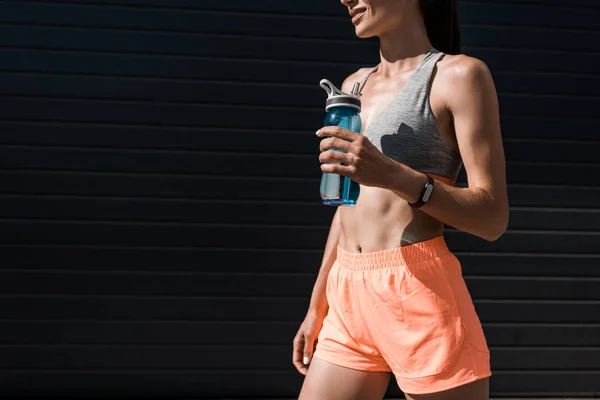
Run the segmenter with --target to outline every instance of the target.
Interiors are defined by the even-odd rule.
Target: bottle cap
[[[361,105],[360,94],[358,92],[360,85],[357,81],[354,86],[351,93],[347,93],[343,92],[334,85],[327,79],[322,79],[320,82],[320,86],[327,92],[328,96],[325,107],[326,111],[333,107],[344,106],[356,108],[360,113],[361,109]]]

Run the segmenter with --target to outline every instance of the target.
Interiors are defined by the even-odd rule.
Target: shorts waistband
[[[447,246],[444,237],[441,235],[429,240],[413,244],[375,252],[359,253],[349,252],[338,246],[337,251],[337,260],[340,265],[345,268],[355,270],[370,270],[419,263],[446,256],[451,253]]]

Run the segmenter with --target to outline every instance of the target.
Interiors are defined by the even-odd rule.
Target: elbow
[[[492,230],[493,229],[491,229],[483,235],[480,237],[489,242],[493,242],[497,240],[505,233],[506,229],[506,227],[499,227]]]
[[[506,208],[501,210],[494,213],[494,218],[491,218],[486,225],[484,233],[480,237],[486,241],[493,242],[499,239],[506,231],[508,227],[509,221],[509,212],[507,206]]]

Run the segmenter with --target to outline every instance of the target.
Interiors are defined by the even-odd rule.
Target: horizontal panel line
[[[195,83],[218,84],[236,86],[242,85],[263,87],[267,86],[287,88],[314,88],[315,84],[303,83],[277,82],[269,81],[229,80],[222,80],[198,78],[180,77],[173,76],[171,77],[139,75],[140,74],[125,75],[76,72],[48,72],[41,70],[40,71],[0,69],[0,74],[7,75],[21,75],[43,77],[87,78],[108,79],[132,81],[156,81],[170,83]]]
[[[88,25],[68,23],[59,24],[47,22],[31,22],[1,21],[0,26],[34,28],[46,28],[66,30],[134,33],[139,34],[191,36],[206,36],[230,38],[248,38],[264,40],[285,41],[298,41],[328,43],[344,43],[358,45],[367,45],[372,46],[371,41],[362,41],[357,38],[336,38],[329,37],[326,39],[309,36],[301,36],[284,35],[276,32],[269,34],[265,32],[259,34],[255,33],[250,34],[222,32],[198,32],[185,30],[175,29],[135,27],[111,26]],[[461,28],[474,28],[487,29],[491,28],[498,31],[505,30],[555,32],[557,27],[545,27],[525,25],[520,26],[510,25],[488,24],[474,24],[462,23]],[[577,29],[561,27],[561,31],[570,34],[599,34],[600,31],[595,29]],[[338,20],[342,21],[343,17]]]
[[[287,153],[268,151],[260,151],[262,152],[233,150],[229,151],[215,150],[205,150],[199,149],[193,150],[179,149],[175,150],[163,149],[135,149],[118,147],[118,148],[99,146],[92,149],[82,146],[76,145],[72,146],[54,145],[26,144],[5,144],[0,147],[11,148],[19,148],[43,150],[73,150],[99,152],[122,153],[127,154],[134,153],[148,153],[167,154],[172,153],[176,154],[181,153],[204,154],[226,156],[245,156],[261,158],[290,158],[307,159],[313,157],[318,159],[318,149],[315,150],[314,154],[308,153],[291,152]],[[521,166],[536,166],[559,167],[564,166],[587,167],[600,167],[600,162],[549,161],[508,161],[508,165]],[[312,140],[316,143],[320,140],[312,134],[306,134],[307,139]]]
[[[228,128],[216,126],[192,125],[171,125],[165,124],[157,125],[141,123],[122,123],[83,121],[55,120],[36,120],[14,119],[0,119],[0,124],[4,123],[26,125],[37,126],[44,125],[57,126],[94,127],[125,128],[129,128],[136,129],[141,128],[159,131],[166,131],[170,132],[174,130],[187,131],[193,131],[212,130],[222,132],[270,133],[299,134],[306,134],[308,129],[296,129],[290,128],[280,129],[269,128],[259,129],[242,127],[238,128]]]
[[[550,99],[563,99],[561,100],[570,99],[593,100],[600,100],[600,96],[582,95],[560,94],[536,93],[526,93],[506,92],[498,91],[498,95],[501,97],[510,97],[527,98]]]
[[[289,325],[297,326],[297,322],[289,321],[235,321],[213,320],[172,320],[133,320],[127,319],[117,320],[105,319],[107,320],[85,319],[22,319],[0,318],[0,323],[24,323],[28,324],[47,323],[87,323],[110,324],[152,324],[156,323],[161,324],[183,324],[194,325],[198,324],[203,325],[212,325],[216,324],[233,325]]]
[[[235,272],[228,273],[226,272],[207,272],[185,271],[174,271],[136,270],[89,270],[49,269],[18,269],[12,268],[6,269],[0,268],[0,276],[4,273],[37,274],[82,275],[141,275],[145,276],[149,275],[164,276],[190,276],[213,277],[305,277],[316,277],[317,272],[311,273],[289,272],[291,273],[279,272],[255,272],[251,273]],[[587,278],[580,278],[583,280],[587,280]]]
[[[178,203],[209,204],[252,205],[266,205],[316,206],[321,206],[320,201],[265,199],[232,200],[229,198],[210,198],[204,197],[200,198],[178,197],[135,196],[72,194],[67,193],[63,194],[26,194],[20,193],[0,192],[0,199],[19,199],[42,200],[80,200],[85,201],[94,200],[100,200],[110,202],[116,202],[127,201],[149,203]],[[510,211],[528,212],[571,213],[579,213],[583,214],[600,213],[600,209],[591,207],[590,208],[564,207],[510,206]],[[178,221],[177,219],[171,219],[172,223]]]
[[[54,244],[50,245],[42,244],[0,244],[0,248],[22,248],[27,249],[31,248],[69,249],[92,249],[115,250],[137,250],[135,251],[148,250],[175,251],[215,251],[238,252],[267,252],[271,253],[276,252],[294,252],[317,253],[322,253],[324,249],[318,248],[268,248],[270,247],[258,248],[260,247],[246,249],[238,248],[221,248],[197,246],[165,246],[149,245],[145,246],[123,245],[95,245],[87,244],[83,245],[63,244]],[[589,256],[597,256],[593,254]]]
[[[236,300],[252,302],[267,302],[265,301],[288,302],[305,301],[310,294],[308,293],[304,296],[219,296],[165,295],[144,295],[122,294],[48,294],[31,293],[9,294],[4,293],[0,294],[0,299],[27,299],[31,300],[48,299],[58,299],[69,300],[76,299],[115,300],[115,299],[142,300]],[[547,299],[482,299],[478,298],[473,301],[477,304],[503,304],[507,305],[511,304],[547,305],[600,305],[600,300],[581,300],[567,299],[563,300]]]
[[[86,6],[115,8],[165,11],[204,12],[216,12],[229,13],[232,11],[224,10],[212,10],[200,7],[190,7],[158,5],[137,4],[133,5],[117,4],[111,2],[99,1],[100,0],[81,2],[68,2],[57,0],[42,2],[29,0],[28,3],[50,4],[54,4],[72,6]],[[587,5],[570,6],[565,4],[541,4],[534,2],[519,0],[499,0],[494,3],[501,6],[514,5],[525,6],[533,8],[554,8],[574,10],[588,9],[595,10],[599,10],[598,7]],[[481,5],[482,2],[465,0],[467,1],[461,1],[461,4]],[[310,17],[323,15],[321,14],[299,14]],[[327,18],[340,18],[336,15],[331,14],[324,17]],[[14,3],[14,0],[1,0],[0,2],[9,3]],[[280,13],[276,14],[282,16],[290,14]],[[300,10],[294,10],[294,16]]]
[[[487,323],[483,323],[484,326],[497,328],[523,328],[527,327],[534,328],[576,328],[595,329],[600,328],[600,323],[548,323],[524,322],[520,323],[510,322],[489,322]]]
[[[58,103],[72,102],[74,101],[88,103],[105,103],[122,104],[145,105],[175,106],[216,108],[250,109],[253,110],[270,110],[309,111],[323,111],[321,106],[291,106],[269,105],[261,105],[239,104],[211,102],[207,103],[192,101],[185,102],[167,101],[132,100],[97,98],[88,98],[69,96],[30,95],[22,94],[18,95],[2,95],[2,99],[17,100],[51,101]]]
[[[583,9],[600,10],[600,8],[588,5],[582,5],[578,4],[574,5],[560,4],[555,4],[541,3],[537,1],[523,0],[497,0],[493,3],[503,5],[514,5],[530,7],[543,8],[555,8],[573,10],[581,11]],[[487,1],[479,1],[461,0],[461,4],[470,4],[479,5],[487,3]]]
[[[260,64],[267,63],[321,65],[330,65],[359,68],[365,66],[361,63],[355,63],[343,61],[323,60],[306,60],[302,59],[296,60],[290,59],[256,58],[240,56],[233,57],[223,56],[206,56],[194,54],[181,54],[146,52],[104,51],[85,49],[76,49],[78,50],[33,46],[0,46],[0,49],[23,52],[29,52],[33,51],[50,53],[85,54],[112,56],[138,56],[155,58],[160,57],[170,59],[179,58],[200,60],[223,61],[235,63],[240,62],[252,62]],[[524,71],[518,70],[498,70],[494,69],[495,72],[521,74],[539,74],[576,76],[592,78],[598,78],[597,74],[584,72],[560,71],[528,70]],[[472,49],[492,50],[526,52],[535,51],[540,52],[540,49],[525,50],[510,48],[502,48],[475,46],[464,46],[465,48]],[[566,51],[557,51],[553,50],[545,52],[553,52],[566,53]],[[569,54],[575,53],[569,50]]]
[[[37,137],[35,141],[15,137],[9,138],[0,138],[0,146],[4,147],[19,148],[56,149],[92,151],[101,150],[111,150],[137,152],[184,153],[196,153],[201,152],[214,154],[221,153],[227,154],[240,152],[240,150],[223,151],[222,149],[206,150],[206,143],[202,143],[203,148],[199,149],[200,143],[192,141],[179,143],[166,141],[162,143],[148,144],[141,141],[128,143],[109,145],[104,143],[98,144],[93,142],[87,143],[68,144],[57,141],[55,137],[45,137],[41,140]],[[308,129],[298,130],[277,131],[266,128],[262,130],[240,129],[218,129],[211,127],[187,128],[182,126],[163,129],[170,133],[176,130],[187,131],[194,133],[202,133],[206,131],[255,134],[297,135],[312,138],[313,130]],[[511,138],[504,138],[504,144],[527,145],[547,145],[556,146],[560,145],[595,146],[600,147],[600,143],[589,139],[576,139],[568,140],[548,138],[547,139],[515,140]],[[47,127],[51,126],[68,127],[69,124],[59,123],[35,123],[27,124],[19,122],[0,121],[0,126],[6,123],[13,125],[26,125]],[[260,150],[242,151],[248,154],[290,154],[309,155],[305,152],[284,153],[278,152],[264,152]],[[121,127],[127,129],[135,129],[142,128],[153,131],[162,131],[141,125],[122,125]],[[103,124],[70,124],[75,127],[79,125],[83,128],[96,127],[103,127]],[[107,124],[105,128],[116,128],[120,125],[111,125]]]
[[[67,294],[61,293],[0,293],[0,299],[21,300],[35,302],[42,301],[57,300],[70,302],[83,301],[132,301],[136,302],[157,301],[183,301],[187,302],[202,301],[240,301],[258,303],[262,304],[271,302],[275,303],[282,302],[292,303],[309,301],[311,291],[307,290],[305,296],[268,296],[264,295],[248,296],[220,296],[216,295],[208,296],[196,295],[152,294],[93,294],[71,293]],[[514,298],[480,298],[476,297],[472,299],[476,306],[489,305],[517,305],[548,306],[552,305],[559,306],[577,305],[600,306],[600,300],[563,299],[545,298],[532,299],[526,298],[522,299]],[[502,319],[512,320],[508,316]],[[482,324],[488,322],[482,319]]]
[[[273,58],[258,58],[239,56],[200,56],[194,53],[178,53],[122,51],[114,50],[92,50],[84,48],[72,49],[47,46],[16,46],[2,45],[0,49],[5,49],[23,51],[29,51],[33,50],[38,51],[83,54],[109,55],[140,56],[174,58],[203,59],[208,60],[217,60],[222,61],[227,60],[263,62],[275,62],[298,65],[298,64],[331,65],[349,67],[353,66],[357,68],[364,67],[363,63],[353,63],[349,61],[334,61],[330,60],[324,61],[319,59],[311,60],[307,59]],[[600,52],[588,52],[569,50],[541,50],[538,48],[526,49],[510,47],[482,46],[474,46],[464,45],[462,49],[471,51],[472,49],[479,50],[509,52],[534,53],[565,55],[571,56],[576,55],[586,55],[599,56]],[[594,77],[598,74],[590,73],[585,74]],[[529,72],[535,72],[538,70],[532,70]]]
[[[157,76],[133,74],[129,75],[117,74],[104,74],[88,72],[48,72],[45,70],[21,70],[0,68],[0,73],[7,75],[20,75],[42,77],[90,78],[105,79],[115,79],[131,81],[145,81],[201,83],[238,86],[241,84],[249,86],[257,86],[261,87],[268,86],[287,88],[314,88],[315,85],[310,83],[303,83],[264,81],[242,79],[234,80],[195,78],[171,76]],[[600,75],[594,74],[589,76],[564,72],[517,72],[509,70],[506,71],[494,69],[494,75],[516,75],[521,77],[530,75],[535,76],[543,75],[554,78],[575,77],[585,77],[589,79],[600,79]],[[529,95],[544,97],[594,99],[600,98],[600,96],[585,96],[557,93],[546,93],[498,92],[500,95],[525,97]]]
[[[256,11],[244,11],[242,12],[219,10],[204,9],[195,7],[148,5],[144,4],[132,5],[109,3],[101,2],[97,1],[84,3],[79,3],[59,1],[43,2],[30,0],[26,1],[21,0],[20,3],[38,5],[64,5],[74,7],[120,9],[124,9],[137,11],[142,10],[146,11],[173,12],[179,12],[203,14],[217,14],[245,16],[289,17],[299,17],[304,19],[308,18],[321,20],[341,20],[343,17],[331,15],[313,14],[304,14],[298,13],[290,14],[264,11],[260,12]],[[5,2],[15,2],[10,0],[2,0],[0,3]]]
[[[563,282],[567,283],[578,282],[600,282],[600,277],[584,277],[562,276],[539,276],[525,275],[527,276],[519,275],[518,276],[512,275],[492,275],[488,276],[484,275],[464,275],[465,279],[481,281],[487,281],[485,280],[494,281],[502,280],[511,281],[523,281],[546,282]]]
[[[317,149],[312,153],[295,152],[247,151],[231,150],[233,151],[210,151],[199,149],[194,150],[180,149],[136,149],[119,147],[115,148],[109,147],[99,146],[91,148],[79,146],[16,144],[0,144],[0,148],[14,148],[36,150],[93,152],[100,153],[145,154],[149,155],[158,154],[175,155],[182,154],[223,156],[240,156],[256,158],[277,159],[293,159],[306,160],[313,159],[318,160],[319,150]],[[600,164],[593,162],[551,161],[512,161],[508,160],[506,165],[528,167],[534,166],[555,167],[585,167],[600,168]],[[162,174],[162,171],[142,171],[129,170],[115,171],[109,170],[96,169],[92,170],[80,170],[88,172],[112,172],[139,173],[157,173]],[[307,134],[307,139],[314,140],[316,144],[319,139],[313,139],[311,135]],[[4,170],[22,169],[20,168],[13,168],[5,166]],[[60,170],[58,171],[80,171],[76,169]],[[52,168],[44,168],[43,171],[52,171]],[[41,168],[22,168],[28,170],[33,170]],[[245,175],[239,179],[246,179]],[[263,176],[255,175],[258,178]],[[296,178],[299,179],[308,179],[306,178]],[[191,175],[197,175],[192,172]],[[233,177],[229,173],[228,176]]]
[[[56,194],[28,194],[0,192],[0,198],[28,199],[39,200],[43,199],[68,200],[95,200],[118,201],[129,201],[149,203],[156,202],[169,202],[203,204],[260,205],[321,205],[319,201],[297,200],[270,200],[266,199],[232,200],[230,198],[224,199],[203,197],[199,198],[167,197],[143,196],[125,196],[103,195]]]
[[[465,45],[461,45],[462,50],[478,49],[479,50],[495,50],[509,52],[517,52],[533,54],[545,54],[568,55],[585,55],[596,56],[600,55],[600,51],[585,51],[570,49],[540,49],[539,47],[535,48],[517,48],[513,47],[493,46],[480,46],[464,44]],[[524,64],[518,64],[521,66]],[[597,76],[597,74],[593,74],[593,75]]]
[[[0,349],[5,348],[25,349],[29,348],[52,349],[50,348],[61,349],[157,349],[252,349],[254,348],[259,349],[272,348],[277,349],[290,348],[291,344],[223,344],[219,343],[191,344],[100,344],[60,344],[30,343],[26,344],[18,343],[0,343]],[[489,346],[490,351],[545,351],[550,353],[555,352],[572,352],[595,351],[600,351],[600,346],[529,346]]]
[[[226,174],[220,175],[214,174],[196,173],[153,171],[109,170],[73,170],[49,168],[19,168],[3,166],[0,174],[8,172],[23,175],[41,174],[46,175],[104,176],[137,177],[160,177],[169,178],[210,179],[236,181],[242,180],[247,181],[280,182],[280,181],[291,182],[313,182],[317,181],[318,177],[296,177],[292,176],[284,177],[276,177],[268,175],[236,175]],[[546,185],[540,185],[532,182],[531,184],[509,184],[509,187],[521,188],[572,189],[600,190],[600,186],[581,186],[564,184]],[[466,187],[466,182],[458,181],[456,187]],[[534,165],[543,165],[548,166],[549,163],[530,163]],[[569,164],[552,164],[549,166],[564,166]],[[522,162],[516,162],[511,164],[521,165],[525,163]]]
[[[600,209],[591,207],[589,208],[565,207],[549,207],[541,206],[543,207],[523,206],[511,206],[510,211],[538,212],[551,212],[549,213],[562,212],[582,213],[586,214],[595,213],[600,213]]]
[[[113,300],[119,299],[124,300],[218,300],[232,300],[265,302],[269,301],[278,302],[293,302],[306,300],[309,294],[305,296],[219,296],[215,295],[211,296],[193,295],[147,295],[125,294],[54,294],[24,293],[14,294],[0,293],[0,299],[27,299],[31,300],[50,299],[72,300],[76,299]],[[600,300],[596,303],[600,304]]]
[[[497,351],[537,351],[560,352],[566,352],[593,351],[600,351],[600,346],[546,346],[548,345],[540,346],[531,345],[523,346],[490,346],[490,350]]]
[[[303,277],[312,278],[317,276],[317,271],[304,273],[298,272],[201,272],[181,270],[158,271],[154,270],[101,270],[47,269],[42,267],[40,268],[0,268],[0,275],[7,273],[12,274],[16,273],[27,275],[51,274],[64,275],[115,275],[154,276],[184,276],[207,277],[224,277],[228,278],[239,277],[261,277],[265,278],[276,277],[287,277],[292,278]],[[600,277],[560,276],[538,276],[508,275],[473,275],[467,274],[463,276],[466,280],[481,281],[514,281],[557,282],[566,283],[579,282],[600,282]]]
[[[319,150],[316,146],[319,139],[308,133],[306,135],[307,140],[314,140],[315,144],[315,151],[311,153],[295,151],[294,152],[254,151],[231,150],[227,151],[219,150],[206,150],[198,148],[194,149],[179,148],[175,149],[157,148],[146,148],[142,149],[127,147],[91,146],[71,145],[71,146],[47,144],[4,144],[0,143],[0,148],[15,149],[59,151],[70,151],[133,154],[144,154],[151,155],[155,154],[168,155],[188,154],[195,155],[238,156],[261,158],[278,159],[284,158],[288,159],[292,158],[304,160],[312,158],[318,159]],[[584,167],[592,167],[596,168],[600,167],[600,163],[590,162],[558,161],[526,161],[518,160],[514,161],[508,160],[506,164],[514,166],[536,166],[559,167],[563,166]],[[146,171],[135,171],[127,170],[123,172],[142,173],[146,173]],[[99,170],[95,172],[113,172]]]
[[[54,101],[59,103],[73,101],[105,103],[125,104],[177,106],[187,106],[217,108],[268,109],[302,111],[323,111],[321,106],[286,106],[275,104],[265,104],[235,103],[219,102],[181,101],[147,100],[100,97],[84,97],[60,95],[52,95],[16,94],[12,93],[8,94],[0,94],[3,98],[21,100],[41,100]],[[560,100],[571,99],[600,101],[600,96],[561,95],[508,93],[498,92],[499,97],[513,97],[537,99],[555,99]]]
[[[145,176],[192,178],[196,178],[222,180],[237,181],[242,180],[246,181],[250,180],[254,181],[275,182],[282,181],[309,182],[313,182],[318,178],[290,177],[261,176],[229,175],[204,174],[200,173],[176,173],[164,172],[122,171],[101,171],[79,170],[67,170],[47,168],[12,168],[4,166],[0,171],[0,175],[5,172],[15,173],[23,175],[39,174],[48,175],[84,175],[107,176],[127,176],[132,177]],[[533,183],[529,184],[508,184],[508,187],[521,188],[556,189],[574,189],[599,190],[600,186],[596,186],[570,185],[566,184],[544,185]]]
[[[87,152],[91,151],[93,152],[130,153],[137,154],[141,153],[154,154],[189,154],[198,155],[202,154],[217,155],[235,155],[267,157],[305,158],[311,156],[318,157],[318,147],[313,153],[297,152],[283,152],[261,151],[244,151],[232,150],[234,151],[207,150],[199,148],[194,149],[184,148],[171,149],[161,148],[148,148],[140,149],[115,146],[92,146],[70,145],[38,144],[14,144],[0,144],[0,148],[8,148],[42,150],[82,151]],[[319,138],[313,138],[314,134],[305,133],[306,137],[318,143]]]
[[[175,149],[165,148],[137,148],[99,145],[95,146],[41,144],[4,144],[0,143],[0,148],[15,149],[75,151],[88,152],[98,152],[132,154],[179,154],[235,156],[265,157],[272,158],[292,158],[305,159],[318,156],[318,149],[316,145],[320,139],[315,137],[311,130],[310,133],[305,133],[307,140],[311,140],[315,142],[315,151],[311,153],[295,151],[293,152],[272,151],[214,150],[179,148]],[[506,162],[510,165],[518,165],[529,166],[533,165],[544,166],[583,166],[600,167],[600,163],[588,162],[558,161],[509,161]]]
[[[288,132],[293,133],[303,133],[308,131],[308,129],[300,129],[286,128],[282,130],[271,128],[260,128],[262,129],[241,127],[237,128],[228,128],[219,126],[203,125],[170,125],[166,124],[157,125],[144,123],[122,122],[86,121],[58,120],[38,119],[40,120],[20,119],[0,119],[0,123],[5,123],[29,125],[57,125],[82,126],[86,127],[91,126],[114,127],[137,128],[146,128],[156,130],[198,130],[207,129],[226,132],[245,132],[252,133],[269,132],[284,133]],[[597,123],[598,118],[584,118],[556,117],[518,116],[502,115],[501,120],[522,121],[565,121]],[[587,139],[580,140],[568,138],[529,139],[517,138],[506,138],[505,140],[526,142],[549,141],[573,142],[577,143],[583,141],[597,143],[596,141]]]
[[[179,58],[201,60],[206,60],[229,61],[236,60],[251,61],[260,63],[269,62],[277,62],[287,64],[305,64],[345,66],[347,67],[354,66],[358,68],[364,65],[360,64],[354,64],[350,62],[341,61],[304,60],[283,59],[269,58],[257,58],[238,56],[233,56],[229,57],[223,56],[214,56],[198,55],[194,53],[171,53],[130,51],[106,50],[94,50],[82,48],[74,49],[61,48],[46,46],[14,46],[2,45],[0,50],[5,49],[30,52],[31,51],[62,53],[89,54],[110,56],[114,55],[121,56],[134,56],[174,58]]]
[[[249,15],[254,16],[296,17],[313,19],[334,20],[346,20],[350,17],[340,14],[312,14],[304,13],[299,10],[295,10],[291,13],[268,11],[251,11],[215,10],[198,7],[167,6],[142,4],[132,5],[109,3],[97,1],[83,3],[58,1],[44,2],[28,0],[21,3],[32,4],[53,4],[75,7],[125,9],[134,10],[146,10],[150,11],[155,10],[161,12],[178,12],[215,14],[245,16]],[[583,8],[595,10],[599,10],[595,7],[585,6],[570,7],[566,5],[527,3],[512,1],[500,1],[499,4],[503,6],[515,4],[535,8],[559,8],[563,10],[575,10],[579,11]],[[479,5],[482,3],[469,1],[462,1],[461,4]],[[15,1],[3,0],[1,2],[13,3]]]
[[[480,28],[487,29],[491,28],[499,30],[501,29],[506,30],[515,30],[524,31],[522,30],[532,31],[555,32],[558,28],[562,32],[574,34],[600,34],[600,30],[591,28],[582,28],[578,29],[560,26],[545,26],[535,25],[535,21],[533,21],[525,25],[506,25],[494,23],[471,23],[461,24],[461,28],[463,26],[469,28]]]
[[[74,369],[62,368],[52,368],[48,369],[38,368],[12,368],[8,369],[4,368],[0,369],[0,374],[4,374],[25,373],[61,374],[65,373],[83,375],[88,374],[137,374],[158,373],[163,374],[167,373],[174,374],[197,373],[202,374],[234,374],[245,373],[253,375],[257,373],[282,374],[293,374],[293,371],[286,371],[279,369],[258,369],[253,367],[251,371],[248,369],[230,369],[226,370],[210,369],[198,369],[188,368],[184,369],[176,368],[169,369],[161,368],[147,368],[123,369],[109,368],[105,369],[97,368],[78,368]]]
[[[71,224],[116,225],[135,225],[158,226],[187,226],[210,227],[217,228],[221,227],[225,228],[229,227],[234,228],[272,228],[277,229],[281,228],[300,229],[310,229],[321,230],[329,228],[329,225],[275,224],[241,224],[219,223],[210,222],[158,221],[130,220],[110,220],[106,219],[102,220],[76,219],[36,218],[14,218],[0,217],[0,222],[22,223],[62,224]],[[593,232],[586,232],[590,234]]]
[[[232,79],[227,80],[198,78],[158,75],[153,75],[102,73],[96,73],[79,71],[75,72],[65,72],[59,71],[51,72],[41,69],[37,70],[25,69],[12,69],[0,68],[0,73],[32,76],[30,75],[50,77],[69,77],[78,78],[82,77],[118,79],[138,81],[155,81],[178,82],[210,83],[238,85],[242,83],[249,85],[266,86],[298,87],[303,88],[313,88],[315,85],[308,83],[291,83],[287,81],[278,82],[268,81],[240,79],[236,80]],[[522,71],[494,69],[494,75],[512,75],[521,77],[528,76],[538,76],[558,78],[583,78],[595,80],[600,79],[597,75],[589,73],[559,72],[537,71],[533,72],[529,71]],[[227,61],[236,62],[240,61],[227,59]],[[545,95],[543,92],[539,95]]]
[[[555,145],[559,144],[574,145],[587,145],[600,146],[600,141],[586,138],[579,139],[575,138],[525,138],[507,137],[502,139],[504,143],[515,144],[548,144]]]
[[[239,224],[228,223],[206,222],[169,222],[151,221],[129,220],[109,220],[67,219],[43,218],[14,218],[2,217],[0,222],[21,223],[66,224],[117,225],[130,225],[134,224],[141,225],[153,225],[194,226],[198,226],[218,228],[269,228],[278,229],[282,228],[305,229],[315,229],[320,230],[329,229],[329,225],[327,225],[274,224],[238,223]],[[557,229],[553,230],[511,229],[506,231],[505,235],[516,234],[531,234],[547,236],[550,235],[573,235],[600,236],[600,231],[561,230]],[[452,232],[457,233],[462,231],[455,229],[447,228],[445,232]]]
[[[104,320],[92,319],[24,319],[0,318],[0,324],[75,324],[128,325],[162,324],[166,325],[173,324],[198,325],[230,325],[235,326],[242,325],[246,326],[251,325],[290,326],[297,327],[297,322],[293,321],[237,321],[215,320],[153,320],[109,319]],[[482,325],[489,328],[560,328],[583,329],[596,329],[600,328],[600,323],[547,323],[525,322],[521,323],[509,322],[499,322],[489,323],[483,322]]]
[[[50,245],[42,244],[0,244],[0,249],[9,248],[37,249],[41,248],[60,249],[93,249],[116,250],[134,250],[138,251],[145,250],[178,251],[213,251],[240,252],[252,252],[256,253],[267,252],[272,253],[276,252],[283,253],[290,252],[313,253],[322,254],[323,248],[272,248],[268,247],[260,248],[241,248],[219,247],[189,246],[159,246],[155,245],[149,246],[115,245],[99,245],[55,244]],[[536,253],[524,252],[520,253],[514,252],[472,252],[458,251],[453,254],[462,257],[493,257],[497,258],[514,257],[543,258],[554,258],[569,259],[573,258],[600,259],[600,254],[584,253]]]
[[[82,375],[89,374],[141,374],[156,373],[165,374],[169,373],[174,374],[180,374],[193,373],[214,375],[231,374],[247,374],[253,376],[259,373],[290,375],[295,375],[299,373],[291,369],[291,359],[290,362],[290,370],[256,368],[254,367],[246,369],[196,369],[192,368],[180,369],[150,368],[144,369],[140,368],[124,369],[109,368],[105,369],[97,368],[76,368],[72,369],[64,368],[22,368],[0,369],[0,374],[10,374],[21,373],[25,374],[36,373],[51,374],[56,375],[65,373]],[[500,375],[573,375],[579,375],[583,372],[600,376],[600,370],[593,370],[589,369],[575,370],[548,369],[540,370],[500,369],[495,369],[494,373]]]
[[[177,178],[199,178],[208,179],[231,180],[259,181],[314,182],[318,179],[315,174],[315,178],[294,177],[292,176],[284,177],[260,176],[237,176],[195,173],[173,172],[139,171],[121,171],[117,170],[107,171],[75,170],[66,170],[47,168],[12,168],[4,166],[0,171],[0,174],[7,172],[16,172],[25,174],[38,173],[46,174],[67,175],[117,176],[128,177],[154,177]]]
[[[265,34],[244,34],[205,32],[198,32],[175,30],[136,28],[114,27],[82,25],[66,24],[14,22],[6,22],[0,22],[0,27],[4,26],[26,28],[31,30],[48,28],[56,30],[81,32],[90,31],[106,33],[130,33],[142,35],[166,35],[182,37],[182,36],[193,37],[246,39],[279,42],[299,42],[331,44],[350,44],[366,47],[374,44],[367,41],[361,41],[357,38],[351,39],[335,38],[329,37],[326,39],[306,36],[304,37],[290,36],[275,32],[271,35]]]

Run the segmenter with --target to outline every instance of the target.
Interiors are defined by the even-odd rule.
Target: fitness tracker
[[[407,203],[412,207],[417,208],[421,207],[428,202],[430,198],[434,188],[434,179],[429,176],[427,176],[427,180],[425,184],[418,200],[414,203]]]

